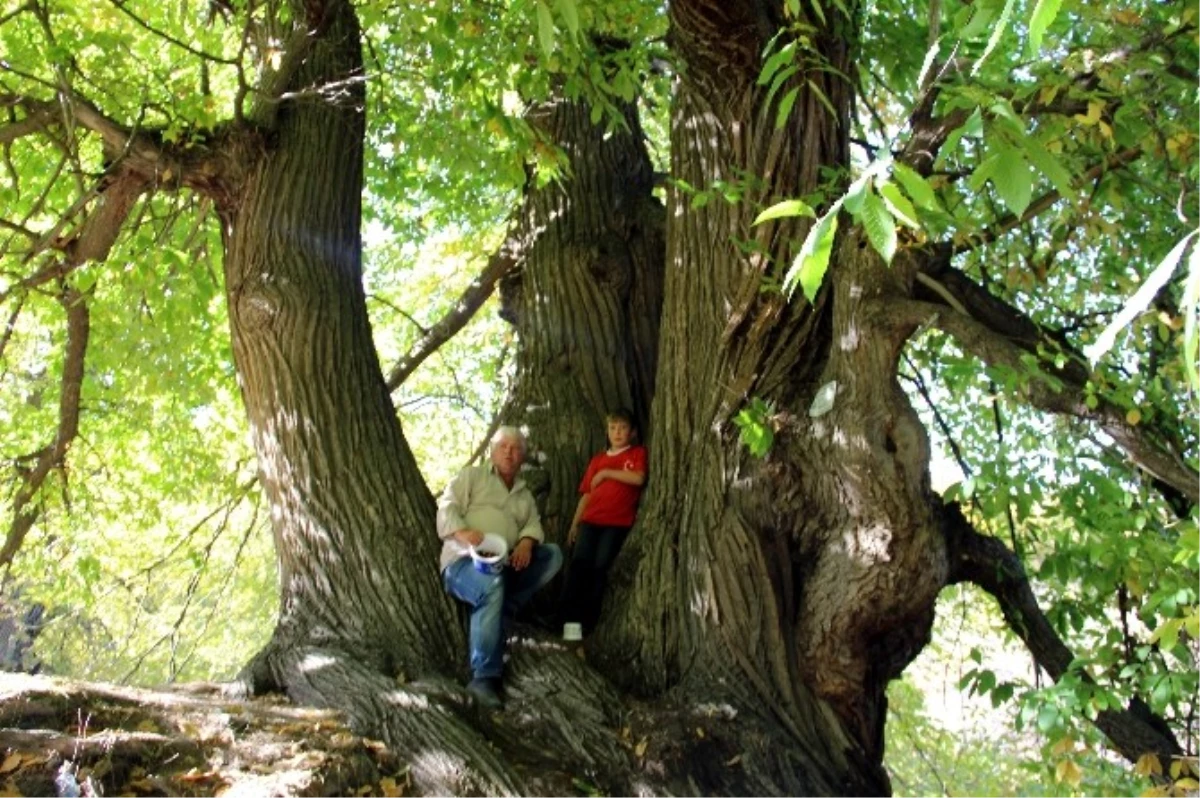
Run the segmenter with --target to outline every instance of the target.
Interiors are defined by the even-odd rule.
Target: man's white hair
[[[519,444],[522,454],[526,452],[526,439],[522,431],[517,427],[509,425],[505,425],[499,427],[490,439],[490,447],[494,448],[497,445],[503,440],[507,439],[515,441]]]

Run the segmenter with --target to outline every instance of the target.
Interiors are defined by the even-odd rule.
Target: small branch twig
[[[84,364],[90,333],[90,317],[86,298],[77,290],[67,287],[63,291],[60,301],[67,313],[67,340],[64,360],[59,407],[59,423],[53,444],[44,451],[31,471],[25,475],[13,501],[13,518],[0,553],[0,567],[8,567],[42,510],[32,502],[52,470],[62,466],[66,452],[78,433],[81,391],[84,374]]]
[[[428,330],[390,370],[386,382],[389,391],[394,392],[421,363],[462,328],[492,294],[498,281],[514,268],[519,259],[505,247],[501,247],[500,251],[493,255],[483,271],[460,296],[451,310]]]

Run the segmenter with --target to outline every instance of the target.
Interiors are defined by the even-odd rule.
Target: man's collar
[[[521,471],[519,468],[517,473],[514,477],[512,487],[507,489],[511,492],[515,491],[519,488],[524,486],[524,481],[521,475]],[[490,462],[488,464],[488,473],[494,476],[502,482],[502,485],[504,482],[503,477],[498,473],[494,464]]]

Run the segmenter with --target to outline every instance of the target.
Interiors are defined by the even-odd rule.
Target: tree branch
[[[518,261],[506,245],[490,257],[486,267],[462,294],[451,310],[429,329],[422,336],[397,363],[389,372],[386,382],[389,392],[394,392],[413,371],[429,356],[461,329],[492,294],[498,281],[512,270]]]
[[[59,425],[53,444],[42,452],[33,468],[25,475],[13,501],[13,519],[0,552],[0,568],[9,565],[40,513],[41,508],[30,504],[53,469],[62,466],[67,450],[78,434],[81,392],[84,373],[84,364],[90,332],[90,317],[86,298],[74,288],[66,287],[59,300],[67,312],[67,341],[63,369],[59,409]]]
[[[923,175],[929,175],[944,143],[952,131],[964,124],[970,116],[971,109],[957,108],[939,117],[933,116],[933,109],[941,90],[941,84],[935,80],[925,92],[910,115],[908,126],[912,132],[899,158]],[[1095,89],[1100,79],[1097,70],[1090,70],[1077,75],[1073,83],[1059,91],[1055,98],[1045,102],[1037,95],[1022,103],[1015,103],[1017,113],[1022,116],[1052,113],[1069,116],[1086,110],[1087,102],[1082,96]],[[1107,66],[1164,45],[1183,34],[1189,35],[1194,26],[1185,25],[1171,34],[1165,36],[1162,31],[1152,31],[1136,45],[1115,50],[1094,60],[1097,66]],[[1184,70],[1181,75],[1169,69],[1168,72],[1190,82],[1195,82],[1195,72]],[[995,97],[1012,99],[1011,93],[997,92]],[[1172,53],[1166,52],[1168,63],[1173,63]]]
[[[1180,492],[1193,504],[1200,503],[1200,475],[1167,446],[1157,439],[1147,425],[1134,426],[1127,421],[1123,409],[1100,397],[1093,409],[1085,401],[1086,371],[1077,361],[1060,370],[1044,370],[1042,365],[1016,388],[1021,398],[1038,408],[1095,422],[1121,447],[1135,464]],[[912,300],[901,300],[890,305],[894,313],[913,325],[930,323],[956,339],[960,346],[989,365],[1006,367],[1020,373],[1030,372],[1025,360],[1031,350],[1027,342],[1020,345],[984,323],[943,305]],[[1085,375],[1082,379],[1073,378],[1081,369]]]
[[[1024,213],[1018,217],[1010,214],[998,220],[996,224],[961,245],[948,242],[942,245],[950,249],[950,255],[966,252],[994,242],[1004,235],[1036,217],[1062,199],[1061,193],[1055,189],[1044,194],[1031,202]],[[1106,173],[1126,165],[1140,158],[1144,151],[1139,147],[1133,147],[1109,156],[1101,163],[1095,165],[1082,174],[1076,183],[1079,187],[1100,177]]]
[[[54,119],[55,115],[43,106],[25,117],[0,127],[0,145],[7,145],[22,137],[40,132]],[[0,105],[10,105],[15,104],[12,97],[6,98],[0,97]]]
[[[108,0],[111,4],[144,29],[167,42],[193,55],[208,61],[233,66],[238,63],[234,60],[212,55],[197,49],[186,43],[154,27],[127,9],[125,3],[114,0]]]
[[[976,584],[995,598],[1011,630],[1023,640],[1036,661],[1056,682],[1069,672],[1075,657],[1053,628],[1038,605],[1021,562],[1000,540],[980,534],[974,529],[957,504],[944,506],[942,517],[942,530],[947,542],[951,565],[949,584],[968,582]],[[1132,763],[1145,754],[1154,754],[1164,764],[1184,752],[1163,719],[1152,714],[1143,701],[1135,698],[1126,710],[1102,710],[1093,723],[1111,741],[1118,752]],[[1085,683],[1094,685],[1096,681],[1085,671],[1080,669],[1079,674]]]

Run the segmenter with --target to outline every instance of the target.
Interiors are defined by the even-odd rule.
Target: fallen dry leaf
[[[642,738],[637,744],[634,749],[635,755],[639,758],[643,757],[648,746],[648,742],[647,738]]]
[[[393,778],[382,778],[379,785],[382,795],[388,798],[397,798],[404,795],[403,790]]]

